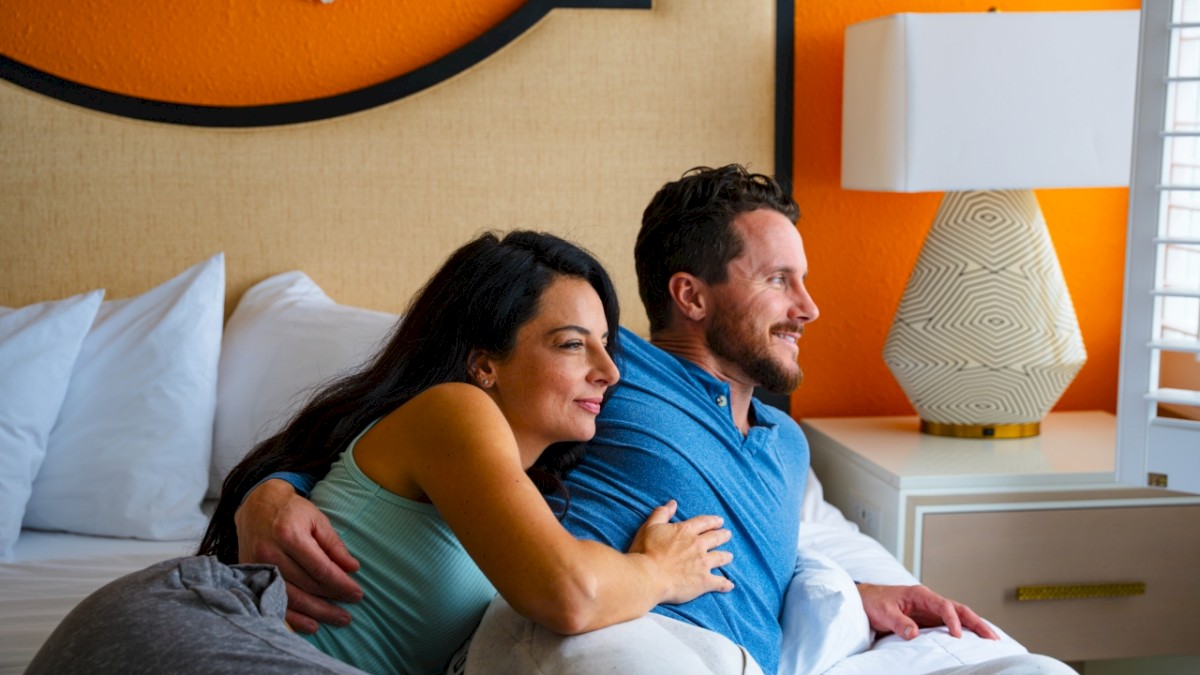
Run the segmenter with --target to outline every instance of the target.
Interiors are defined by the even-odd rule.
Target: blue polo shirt
[[[755,399],[752,403],[752,429],[744,437],[734,423],[729,403],[729,386],[685,359],[671,355],[622,328],[621,382],[597,419],[597,432],[582,463],[567,476],[571,505],[563,523],[574,535],[600,541],[625,552],[649,512],[674,497],[679,505],[677,520],[709,514],[722,516],[733,537],[723,548],[734,554],[733,562],[719,571],[736,584],[729,594],[710,593],[682,605],[659,605],[654,612],[717,632],[746,648],[767,674],[777,671],[781,640],[780,619],[783,598],[795,566],[801,502],[807,479],[809,448],[800,428],[788,415]]]

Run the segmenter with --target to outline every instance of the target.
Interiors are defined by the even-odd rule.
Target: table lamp
[[[1079,325],[1033,188],[1124,186],[1129,185],[1138,31],[1137,11],[1062,12],[898,14],[852,25],[846,28],[841,186],[857,191],[946,192],[907,283],[884,347],[884,360],[921,418],[921,432],[974,439],[1037,436],[1040,424],[1087,359]]]

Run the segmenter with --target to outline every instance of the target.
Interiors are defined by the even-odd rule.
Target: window
[[[1137,485],[1166,483],[1168,487],[1200,492],[1200,0],[1170,0],[1143,3],[1134,141],[1118,417],[1119,456],[1118,479]]]

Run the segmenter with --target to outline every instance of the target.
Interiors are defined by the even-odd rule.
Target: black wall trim
[[[67,102],[106,113],[148,121],[206,127],[257,127],[283,125],[321,120],[361,111],[394,101],[422,90],[460,73],[490,56],[529,29],[555,8],[651,9],[651,0],[529,0],[509,17],[480,37],[431,64],[391,80],[350,92],[323,98],[289,103],[252,106],[215,106],[180,104],[133,97],[97,89],[48,74],[4,56],[0,56],[0,77],[33,91]]]
[[[794,76],[795,0],[777,0],[776,8],[775,129],[775,177],[777,181],[788,194],[792,193],[793,168]]]
[[[490,56],[529,29],[555,8],[650,9],[653,0],[530,0],[487,33],[431,64],[388,81],[339,95],[290,103],[253,106],[210,106],[173,103],[133,97],[97,89],[54,76],[0,54],[0,77],[25,88],[63,101],[105,113],[148,121],[192,126],[245,128],[283,125],[315,121],[362,111],[394,101],[422,90],[460,73]],[[791,192],[793,147],[794,0],[776,0],[775,176],[785,189]]]

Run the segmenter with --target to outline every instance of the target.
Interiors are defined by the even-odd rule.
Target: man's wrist
[[[273,479],[271,478],[282,480],[290,484],[300,496],[308,498],[317,482],[316,478],[310,474],[297,472],[291,472],[284,471],[272,473],[263,480]]]
[[[317,482],[317,478],[310,474],[297,472],[280,471],[269,474],[253,486],[246,494],[247,497],[265,482],[274,479],[282,480],[292,486],[292,487],[298,495],[307,499],[310,495],[313,488]]]

